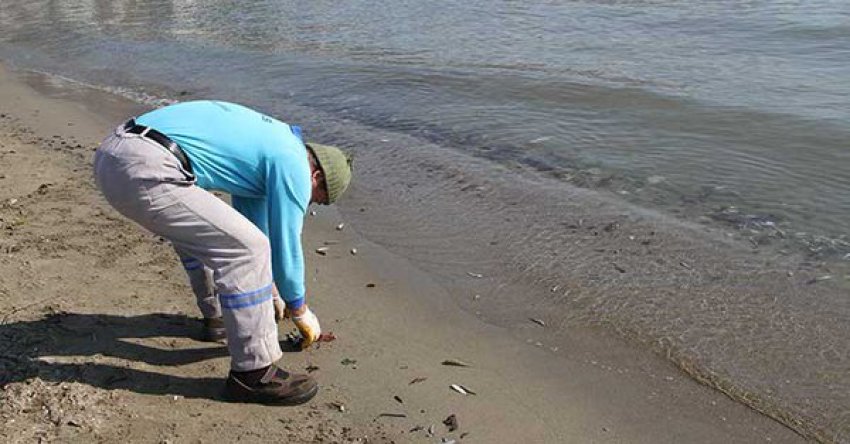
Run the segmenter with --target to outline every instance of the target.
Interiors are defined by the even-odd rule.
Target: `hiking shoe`
[[[232,402],[256,403],[274,405],[296,405],[305,403],[314,397],[318,391],[318,384],[311,376],[299,374],[292,374],[272,364],[261,378],[256,383],[250,384],[240,378],[238,373],[230,372],[225,385],[225,398]]]
[[[226,332],[223,320],[220,316],[216,318],[204,318],[203,321],[202,340],[208,342],[223,342],[226,338]]]

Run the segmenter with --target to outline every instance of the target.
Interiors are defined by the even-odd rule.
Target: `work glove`
[[[321,334],[321,330],[318,319],[314,313],[309,308],[306,304],[293,312],[287,308],[286,311],[286,316],[291,318],[298,329],[302,337],[301,345],[301,349],[305,350],[318,340]]]

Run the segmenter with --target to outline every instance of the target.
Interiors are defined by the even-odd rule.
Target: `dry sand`
[[[168,244],[119,217],[100,197],[90,178],[90,157],[100,138],[123,119],[143,109],[139,105],[96,91],[63,88],[0,68],[0,391],[3,442],[366,442],[439,442],[443,439],[477,443],[698,442],[802,442],[801,438],[777,423],[693,381],[662,360],[599,334],[579,338],[583,351],[551,350],[522,340],[459,309],[435,280],[358,235],[355,227],[334,228],[343,221],[333,209],[321,208],[308,221],[304,241],[307,256],[309,303],[338,339],[311,351],[285,354],[290,370],[305,371],[310,366],[323,388],[311,404],[294,408],[228,404],[218,396],[229,364],[225,347],[194,340],[200,326],[193,299],[179,263]],[[473,364],[468,368],[440,365],[452,357]],[[461,384],[477,393],[465,396],[449,389],[451,384]],[[442,420],[456,414],[459,428],[451,433]],[[330,250],[325,257],[312,252],[326,243]],[[282,336],[293,326],[281,325]]]

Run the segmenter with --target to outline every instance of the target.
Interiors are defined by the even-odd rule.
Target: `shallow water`
[[[848,439],[849,365],[846,286],[843,275],[850,211],[850,63],[850,6],[846,2],[632,1],[365,2],[215,1],[3,1],[0,5],[0,58],[21,67],[56,74],[157,104],[159,99],[224,98],[248,104],[302,125],[309,136],[356,150],[360,171],[350,200],[342,208],[366,235],[462,288],[490,294],[494,305],[484,309],[495,322],[511,323],[502,311],[518,305],[551,314],[551,325],[599,324],[673,354],[681,365],[695,365],[695,373],[788,422],[807,417],[804,432]],[[788,271],[833,276],[826,284],[809,285],[788,279]],[[463,271],[476,269],[495,277],[471,284]]]

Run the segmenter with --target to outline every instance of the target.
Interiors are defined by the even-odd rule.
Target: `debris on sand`
[[[806,284],[810,285],[821,281],[831,280],[833,276],[829,275],[823,275],[825,276],[821,276],[813,278],[807,281]]]
[[[340,412],[345,412],[346,408],[344,404],[340,402],[336,401],[332,402],[331,401],[328,405],[333,408],[337,409]]]
[[[482,278],[484,277],[483,274],[471,272],[467,272],[466,274],[471,277],[476,278]]]
[[[344,229],[345,224],[343,223],[341,223],[336,226],[336,230],[340,231]]]
[[[345,358],[341,360],[341,364],[345,366],[349,365],[353,365],[357,363],[357,360],[348,358]]]
[[[376,284],[372,283],[367,283],[366,286],[368,288],[372,288],[376,287]]]
[[[409,385],[412,385],[418,383],[423,382],[428,379],[426,378],[428,377],[416,377],[409,382]]]
[[[357,255],[358,251],[357,248],[352,248],[351,247],[350,254],[355,255]]]
[[[334,334],[333,332],[326,332],[328,333],[324,333],[320,334],[316,342],[332,342],[336,340],[337,339]]]
[[[312,364],[311,364],[306,367],[306,369],[307,373],[311,373],[320,369],[320,367]]]
[[[608,232],[612,232],[620,228],[620,225],[618,221],[613,221],[603,226],[603,231]]]
[[[692,266],[688,263],[684,261],[682,261],[679,263],[683,268],[690,269],[688,270],[692,269]]]
[[[529,318],[531,321],[541,326],[545,327],[546,325],[546,324],[542,319],[534,318]]]
[[[476,395],[476,392],[475,392],[464,386],[457,384],[451,384],[450,387],[453,390],[461,394],[466,395]]]
[[[388,413],[384,412],[386,413],[380,413],[378,416],[379,418],[382,417],[404,418],[408,417],[407,416],[406,414],[402,413]]]
[[[320,248],[316,248],[315,252],[318,254],[323,255],[323,256],[328,254],[329,248],[327,247],[318,247]]]
[[[444,421],[443,419],[443,424],[447,426],[449,432],[453,432],[459,428],[458,421],[455,414],[450,414]]]
[[[447,359],[443,361],[442,360],[442,365],[448,366],[467,367],[471,367],[471,364],[465,362],[460,360],[454,359]]]

